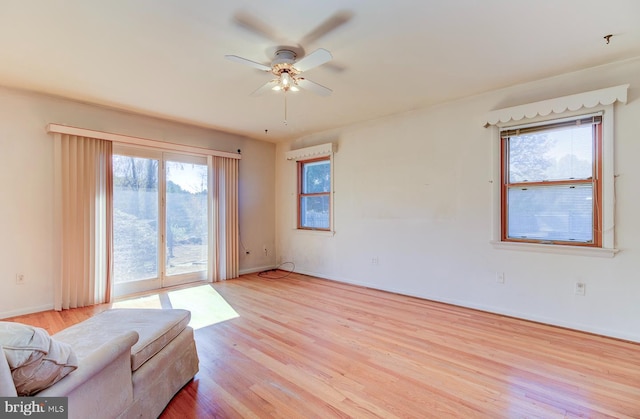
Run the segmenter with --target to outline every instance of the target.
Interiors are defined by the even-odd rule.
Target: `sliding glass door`
[[[115,296],[123,295],[191,282],[205,280],[210,262],[208,244],[209,219],[208,214],[209,197],[207,161],[205,157],[163,153],[158,151],[123,147],[114,148],[113,164],[114,194],[113,228],[114,232],[114,272]]]

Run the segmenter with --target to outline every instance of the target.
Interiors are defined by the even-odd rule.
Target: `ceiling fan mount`
[[[274,54],[274,59],[272,65],[276,64],[283,63],[293,64],[295,61],[298,55],[294,50],[288,47],[278,47]]]
[[[274,75],[279,76],[284,72],[288,73],[292,76],[296,76],[301,73],[294,66],[295,60],[297,55],[294,51],[287,49],[280,49],[275,52],[275,57],[271,64],[271,71]]]

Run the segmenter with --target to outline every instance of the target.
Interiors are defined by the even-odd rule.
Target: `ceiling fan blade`
[[[275,29],[264,22],[255,16],[245,11],[238,11],[233,17],[233,21],[239,26],[257,35],[282,44],[282,38]]]
[[[353,12],[347,10],[343,10],[337,12],[328,18],[301,39],[300,44],[303,45],[307,45],[314,42],[323,36],[343,25],[352,19],[353,15]]]
[[[326,87],[312,81],[308,80],[304,78],[298,78],[297,82],[298,86],[304,89],[309,90],[319,95],[324,96],[328,96],[332,94],[332,90]]]
[[[234,55],[225,55],[225,58],[231,61],[251,66],[260,70],[265,71],[271,71],[271,67],[254,61],[250,60]]]
[[[273,79],[263,85],[250,94],[250,96],[258,96],[263,94],[273,89],[273,87],[277,86],[278,82],[278,80],[277,79]]]
[[[331,54],[327,49],[319,48],[310,54],[304,57],[293,65],[298,71],[303,72],[315,67],[319,66],[329,61],[333,58]]]

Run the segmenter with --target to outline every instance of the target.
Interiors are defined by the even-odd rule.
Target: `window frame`
[[[333,163],[331,155],[324,155],[322,156],[306,159],[297,160],[297,211],[297,216],[296,229],[303,231],[309,231],[328,232],[332,231],[333,221]],[[319,196],[327,196],[329,199],[328,212],[329,210],[329,224],[327,228],[307,227],[302,225],[302,200],[307,197],[317,197]],[[327,161],[329,165],[330,175],[329,188],[329,192],[313,193],[303,193],[304,171],[304,165],[311,163],[319,162],[320,161]]]
[[[515,127],[504,127],[499,130],[500,152],[500,241],[504,243],[526,243],[534,245],[558,245],[574,247],[580,247],[603,248],[603,159],[603,131],[604,119],[602,112],[597,114],[600,122],[590,122],[592,129],[592,147],[593,151],[592,176],[584,179],[566,179],[510,182],[509,175],[509,140]],[[509,210],[508,205],[508,193],[510,189],[542,187],[547,188],[569,186],[574,185],[593,185],[592,232],[592,240],[588,242],[565,240],[555,240],[528,238],[508,237]],[[582,114],[560,119],[552,119],[526,126],[530,131],[537,132],[551,131],[572,125],[589,118],[597,118],[594,114]],[[503,135],[506,130],[509,134]]]

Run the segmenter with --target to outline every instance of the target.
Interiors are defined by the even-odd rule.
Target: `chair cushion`
[[[13,322],[0,322],[0,343],[10,369],[13,381],[18,395],[25,396],[32,395],[52,385],[77,368],[78,362],[74,352],[68,344],[52,339],[44,329]]]
[[[190,321],[190,311],[181,309],[110,309],[96,315],[82,322],[60,332],[53,336],[59,340],[71,344],[80,358],[84,357],[96,347],[104,343],[114,336],[124,331],[133,330],[139,334],[139,341],[132,347],[131,360],[131,370],[135,371],[148,360],[161,350],[179,334],[183,331]]]

